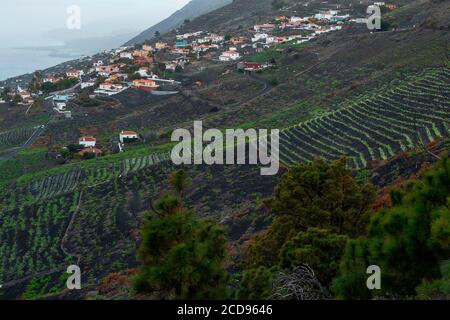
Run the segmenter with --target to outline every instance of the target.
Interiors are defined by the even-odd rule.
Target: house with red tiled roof
[[[137,79],[139,80],[135,80],[132,82],[132,86],[137,89],[147,90],[148,91],[155,90],[159,87],[154,80],[144,79]]]
[[[61,80],[60,78],[55,76],[56,75],[49,75],[45,77],[42,80],[43,83],[47,82],[55,84],[56,83],[60,81]]]
[[[254,26],[254,30],[257,32],[266,32],[271,31],[277,27],[273,24],[262,24],[260,25],[256,25]]]
[[[99,149],[94,147],[87,147],[80,151],[78,154],[83,157],[87,154],[94,154],[97,158],[97,156],[101,156],[103,152]]]
[[[123,143],[127,139],[138,139],[138,133],[134,131],[121,131],[120,135],[119,136],[120,142]]]
[[[96,145],[96,138],[92,136],[84,136],[79,139],[79,145],[81,145],[86,148],[91,147],[95,147]]]
[[[142,66],[143,65],[152,64],[154,62],[154,58],[151,56],[147,56],[143,57],[139,56],[135,56],[137,57],[134,57],[133,62],[136,65]]]
[[[100,76],[107,77],[114,73],[118,73],[120,70],[120,66],[116,64],[112,64],[114,65],[104,65],[96,67],[96,71]]]
[[[71,69],[67,71],[66,70],[66,74],[67,78],[76,79],[80,78],[83,73],[80,71],[75,69]]]
[[[240,57],[240,53],[236,51],[230,50],[228,51],[224,51],[220,57],[219,58],[220,61],[227,61],[238,60]]]

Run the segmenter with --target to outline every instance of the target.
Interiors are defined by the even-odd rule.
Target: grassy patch
[[[16,159],[5,160],[0,162],[0,188],[6,186],[11,180],[15,179],[28,172],[33,171],[37,169],[41,169],[48,164],[46,159],[47,149],[42,147],[37,148],[31,148],[24,150],[17,154]]]

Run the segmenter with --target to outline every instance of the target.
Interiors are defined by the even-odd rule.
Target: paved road
[[[50,96],[61,95],[66,95],[70,94],[75,93],[77,89],[81,86],[81,82],[78,82],[76,85],[70,88],[58,91],[57,91],[50,93]]]
[[[5,156],[1,157],[0,156],[0,160],[9,160],[14,158],[18,153],[34,144],[34,143],[47,128],[47,126],[48,122],[44,124],[37,127],[36,128],[36,129],[27,141],[22,145],[21,146],[10,149],[9,150],[10,153]]]

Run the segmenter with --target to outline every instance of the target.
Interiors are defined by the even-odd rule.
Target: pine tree
[[[184,172],[178,171],[171,176],[172,186],[178,193],[167,193],[158,200],[153,207],[153,212],[147,214],[148,220],[142,228],[142,243],[138,253],[139,259],[144,263],[134,281],[135,288],[138,293],[158,294],[167,299],[216,299],[225,298],[228,275],[224,268],[226,241],[224,231],[212,222],[197,219],[193,214],[182,205],[181,195],[185,187],[186,176]]]
[[[365,287],[366,268],[371,265],[377,265],[381,268],[382,276],[382,289],[375,294],[399,297],[413,296],[416,292],[416,288],[424,281],[441,278],[440,261],[450,258],[450,162],[446,157],[421,179],[408,185],[407,189],[394,191],[395,199],[395,205],[389,209],[383,209],[373,217],[370,223],[367,237],[355,240],[349,241],[342,260],[340,276],[336,280],[334,284],[334,291],[338,297],[347,299],[352,298],[371,298],[374,293]]]

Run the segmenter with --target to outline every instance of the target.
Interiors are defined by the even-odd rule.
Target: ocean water
[[[55,51],[48,51],[41,49],[0,48],[0,81],[4,80],[8,78],[34,72],[36,70],[40,70],[51,67],[63,62],[71,60],[76,57],[60,55],[55,55]]]

